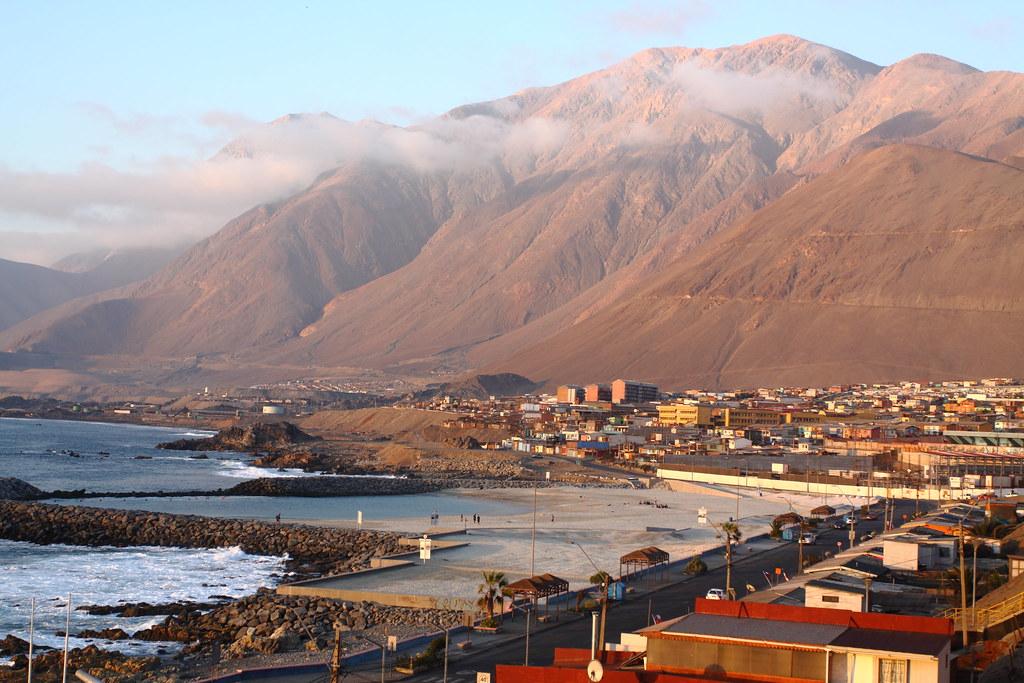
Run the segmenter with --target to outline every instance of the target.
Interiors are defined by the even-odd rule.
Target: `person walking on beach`
[[[280,524],[281,520],[281,514],[279,513],[277,513],[275,517],[275,519],[276,523]]]

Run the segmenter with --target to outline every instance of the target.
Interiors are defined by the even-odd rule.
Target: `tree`
[[[770,525],[770,536],[772,539],[779,540],[782,535],[782,529],[783,525],[782,521],[778,519],[774,519]]]
[[[742,535],[737,523],[729,521],[722,524],[721,530],[726,542],[726,594],[731,598],[734,594],[731,586],[732,570],[732,547],[733,543],[738,543],[741,539]]]
[[[495,606],[503,612],[505,592],[508,582],[503,572],[491,571],[482,572],[483,581],[478,587],[478,592],[481,596],[476,604],[487,614],[489,620],[494,620]]]
[[[602,570],[589,577],[589,581],[594,585],[603,585],[606,581],[610,581],[611,575],[606,572]]]
[[[970,529],[972,535],[979,537],[990,538],[996,538],[999,531],[1006,524],[1000,520],[990,517],[979,523]]]
[[[692,575],[702,575],[706,573],[708,568],[706,564],[700,556],[695,556],[687,563],[685,570],[686,573]]]

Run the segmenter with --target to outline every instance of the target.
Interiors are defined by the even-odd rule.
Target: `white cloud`
[[[703,0],[633,0],[626,9],[608,15],[608,22],[613,30],[643,36],[664,35],[680,36],[687,32],[694,24],[702,22],[711,17],[713,13],[711,5]]]
[[[174,245],[208,236],[233,217],[258,204],[288,196],[308,186],[320,173],[345,164],[368,160],[407,166],[423,171],[468,169],[504,156],[514,163],[557,147],[564,140],[566,127],[557,121],[530,119],[518,123],[481,114],[464,118],[441,118],[411,129],[371,122],[349,123],[327,115],[286,116],[268,125],[252,126],[219,153],[208,159],[163,158],[136,169],[124,170],[99,162],[85,164],[72,173],[29,172],[0,167],[0,231],[0,256],[48,264],[73,251],[102,247]],[[127,135],[174,125],[173,121],[141,117],[121,119],[110,113],[113,124],[122,127]],[[205,126],[233,129],[248,123],[244,117],[222,112],[212,112],[204,117]]]

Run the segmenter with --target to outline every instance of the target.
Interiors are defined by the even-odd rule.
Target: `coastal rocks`
[[[35,500],[40,499],[45,497],[45,493],[41,490],[22,480],[11,477],[0,477],[0,499],[22,501]]]
[[[124,640],[130,638],[129,634],[122,629],[114,627],[115,628],[107,628],[99,630],[87,629],[75,634],[73,637],[85,639],[99,639],[115,641],[118,640]]]
[[[183,601],[178,602],[151,604],[146,602],[132,603],[124,603],[116,605],[84,605],[77,607],[75,611],[82,611],[91,615],[115,615],[129,618],[146,616],[169,615],[174,615],[186,613],[193,611],[206,611],[224,604],[223,602],[211,602],[203,603]]]
[[[295,496],[314,497],[391,495],[414,494],[433,492],[444,488],[438,484],[422,480],[375,477],[346,477],[322,476],[320,477],[295,477],[264,478],[243,482],[224,491],[224,495],[265,496]]]
[[[245,427],[237,426],[222,430],[212,437],[196,439],[184,439],[158,444],[156,448],[172,450],[203,451],[238,451],[242,452],[264,450],[280,450],[299,444],[320,441],[319,437],[308,434],[290,422],[274,423],[258,422]]]
[[[9,633],[7,636],[0,641],[0,655],[16,655],[29,652],[28,642]]]
[[[127,680],[138,680],[144,672],[152,671],[159,666],[160,660],[156,657],[129,657],[119,652],[102,650],[95,646],[91,645],[86,647],[70,649],[68,659],[68,670],[72,672],[83,669],[104,681]],[[54,650],[33,657],[33,675],[44,681],[53,681],[60,680],[63,664],[63,650]],[[24,681],[28,662],[27,655],[21,654],[13,657],[13,664],[10,668],[0,667],[0,682],[15,681]]]
[[[60,543],[89,546],[151,546],[197,548],[238,547],[246,553],[289,557],[286,566],[300,578],[346,571],[367,565],[372,557],[398,551],[398,536],[392,533],[273,524],[247,520],[217,519],[194,516],[9,501],[0,501],[0,538],[44,544]]]
[[[368,602],[350,603],[335,600],[280,595],[267,591],[260,592],[197,617],[187,625],[196,637],[205,641],[218,640],[226,644],[225,656],[240,657],[258,653],[271,653],[323,648],[330,642],[336,627],[354,638],[363,630],[385,627],[391,632],[412,627],[419,632],[432,631],[440,627],[452,627],[461,623],[461,613],[456,611],[416,609],[386,606]]]

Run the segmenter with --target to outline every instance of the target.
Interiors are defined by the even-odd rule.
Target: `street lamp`
[[[600,622],[599,651],[603,654],[604,645],[607,608],[610,574],[598,567],[591,557],[581,545],[573,539],[569,539],[569,543],[574,545],[581,550],[581,551],[595,569],[596,573],[602,577],[601,613]]]

